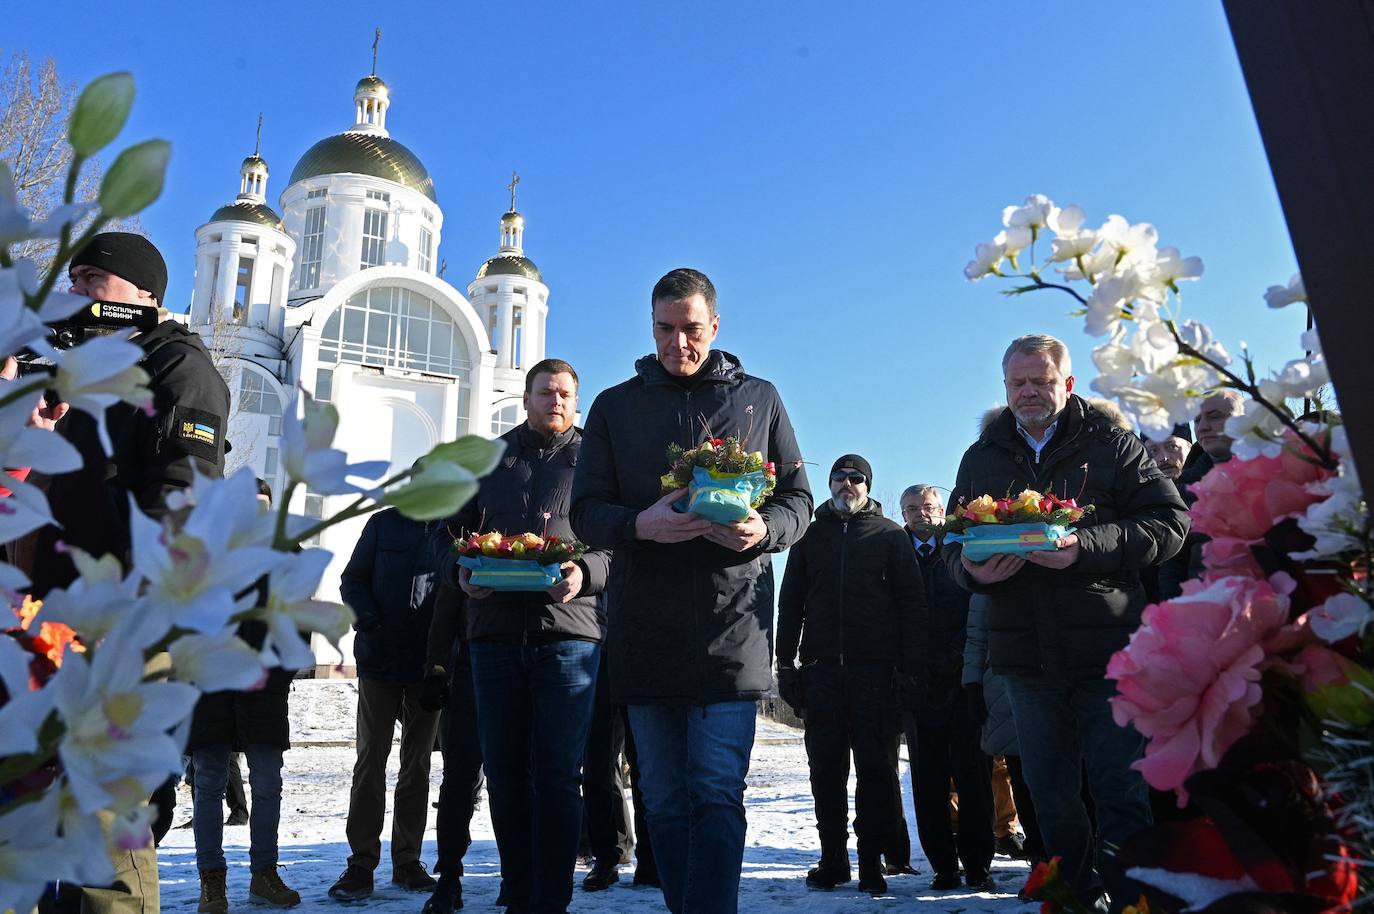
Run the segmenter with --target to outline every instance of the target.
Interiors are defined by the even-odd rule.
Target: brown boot
[[[301,903],[300,894],[285,885],[278,874],[275,865],[271,869],[253,874],[250,882],[249,893],[249,900],[256,904],[262,904],[278,907],[293,907]]]
[[[226,884],[227,870],[216,870],[199,873],[201,889],[199,904],[197,910],[199,914],[228,914],[229,909]]]

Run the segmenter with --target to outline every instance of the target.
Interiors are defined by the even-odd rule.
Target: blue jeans
[[[694,707],[631,705],[628,710],[639,759],[648,821],[666,905],[672,914],[735,914],[738,909],[738,894],[745,839],[746,822],[743,796],[755,731],[756,704],[751,700]]]
[[[232,749],[227,743],[195,750],[193,754],[195,791],[192,816],[197,868],[200,873],[227,869],[223,851],[224,801],[229,775],[228,767]],[[249,781],[252,800],[249,817],[250,839],[250,869],[254,874],[272,869],[278,863],[278,829],[281,803],[283,750],[262,744],[248,744],[245,753],[249,766]]]
[[[1104,888],[1113,896],[1114,909],[1134,901],[1135,896],[1123,897],[1127,889],[1111,860],[1113,850],[1128,837],[1152,823],[1148,789],[1141,775],[1129,766],[1143,756],[1144,740],[1133,728],[1116,726],[1107,700],[1115,693],[1115,682],[1105,679],[1071,682],[1049,674],[1005,673],[1025,780],[1031,792],[1047,856],[1062,856],[1061,874],[1085,902],[1092,899]],[[1096,816],[1097,844],[1094,862],[1093,829],[1081,796],[1084,762]]]
[[[527,643],[477,640],[469,645],[479,734],[504,887],[512,913],[563,914],[571,900],[582,816],[581,766],[593,710],[600,644],[576,640]]]

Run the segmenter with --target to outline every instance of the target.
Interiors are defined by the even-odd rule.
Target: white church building
[[[510,210],[500,217],[499,250],[477,268],[465,294],[438,275],[437,253],[445,220],[433,180],[419,158],[387,131],[390,90],[376,75],[360,79],[353,96],[353,123],[346,131],[321,139],[300,156],[274,209],[267,203],[268,164],[255,152],[242,163],[239,195],[197,229],[195,284],[188,322],[232,369],[229,470],[248,465],[279,494],[285,482],[280,459],[283,410],[297,385],[340,408],[341,421],[336,443],[354,460],[387,460],[399,472],[440,442],[466,434],[498,435],[525,420],[521,402],[526,368],[544,358],[548,287],[523,249],[524,218],[515,210],[513,175]],[[360,518],[325,531],[319,544],[336,554],[319,597],[337,600],[339,577],[365,522]],[[297,491],[292,510],[314,516],[337,512],[349,499]],[[317,639],[320,672],[339,662],[352,664],[349,638],[343,659]]]

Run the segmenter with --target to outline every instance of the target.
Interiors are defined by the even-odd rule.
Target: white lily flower
[[[0,162],[0,247],[35,238],[56,237],[64,227],[79,221],[96,209],[93,203],[80,203],[66,204],[56,207],[43,219],[33,220],[28,209],[18,203],[16,190],[10,170],[5,163]]]
[[[38,734],[42,725],[52,711],[53,704],[50,694],[45,690],[30,691],[29,666],[32,657],[11,638],[0,634],[0,677],[9,695],[8,701],[0,707],[0,757],[35,752],[38,748]]]
[[[28,346],[40,354],[51,357],[54,351],[45,341],[48,333],[45,323],[67,318],[90,303],[90,299],[65,293],[52,292],[36,312],[25,306],[25,295],[35,295],[39,285],[38,269],[31,261],[23,260],[16,263],[10,268],[0,268],[0,352],[9,354]]]
[[[200,694],[193,686],[174,682],[143,682],[143,647],[120,631],[111,635],[89,661],[86,654],[69,654],[47,687],[53,692],[55,705],[67,726],[58,750],[67,780],[81,811],[88,814],[119,802],[123,778],[136,778],[148,791],[181,767],[181,746],[166,732],[188,718]]]
[[[148,580],[143,624],[165,632],[174,626],[200,632],[214,632],[227,625],[235,612],[251,607],[255,596],[250,592],[236,600],[235,595],[244,591],[283,560],[283,554],[266,547],[231,547],[230,542],[234,535],[234,498],[242,495],[242,485],[231,485],[241,474],[236,474],[214,489],[215,497],[208,498],[194,509],[179,529],[166,529],[145,516],[130,501],[130,522],[135,570]],[[245,501],[254,506],[252,496]]]
[[[0,409],[0,428],[5,432],[0,437],[0,467],[30,467],[51,475],[71,472],[81,467],[81,455],[73,445],[60,435],[55,435],[46,430],[26,426],[38,397],[36,394],[33,401],[18,400]],[[0,382],[0,396],[5,395],[15,382]]]
[[[106,846],[106,837],[99,817],[82,811],[74,795],[66,785],[60,784],[49,791],[42,802],[51,803],[52,815],[59,824],[68,863],[72,869],[69,879],[87,885],[108,885],[114,878],[113,867]],[[113,794],[122,798],[129,793],[129,786],[140,788],[142,783],[127,777],[111,785]],[[117,807],[123,805],[123,800],[115,802]],[[146,791],[142,799],[147,800]]]
[[[1008,206],[1003,209],[1003,224],[1009,229],[1023,229],[1030,235],[1032,242],[1038,235],[1040,230],[1044,228],[1052,221],[1057,219],[1059,210],[1048,197],[1042,194],[1035,194],[1027,197],[1021,206]]]
[[[1068,260],[1065,267],[1058,270],[1067,280],[1085,280],[1095,283],[1102,277],[1111,274],[1116,264],[1116,250],[1102,244],[1094,250],[1089,245],[1089,252]],[[1084,236],[1091,235],[1096,239],[1096,233],[1086,232]],[[1084,269],[1078,268],[1080,258]],[[1055,247],[1053,241],[1051,245],[1053,251]]]
[[[204,692],[227,690],[243,691],[260,687],[265,681],[267,673],[259,653],[238,637],[231,626],[208,634],[185,635],[172,642],[168,648],[173,667],[173,678],[179,681],[191,683]]]
[[[1231,416],[1225,423],[1225,433],[1233,439],[1232,451],[1234,456],[1244,460],[1252,459],[1257,456],[1276,457],[1282,452],[1283,446],[1282,438],[1284,427],[1279,419],[1257,401],[1249,400],[1245,403],[1243,414]],[[1262,393],[1266,382],[1260,384]]]
[[[118,560],[110,554],[97,559],[77,547],[69,547],[69,552],[79,576],[68,587],[51,590],[44,599],[40,614],[42,621],[59,622],[72,628],[85,643],[94,644],[108,636],[119,623],[129,618],[141,618],[144,614],[143,602],[139,596],[140,582],[137,575],[125,576]],[[148,643],[158,640],[165,630],[145,632]]]
[[[1138,378],[1133,385],[1116,390],[1115,395],[1122,408],[1147,437],[1160,442],[1167,439],[1176,425],[1190,421],[1197,411],[1197,403],[1206,392],[1211,380],[1211,373],[1198,366],[1187,364],[1174,364]]]
[[[1000,265],[1007,255],[1005,249],[999,242],[994,241],[990,243],[981,243],[976,246],[974,259],[968,263],[964,269],[964,274],[967,279],[975,282],[990,274],[1001,275]]]
[[[26,482],[22,482],[6,475],[2,483],[12,492],[9,498],[0,499],[0,542],[9,542],[44,526],[56,523],[51,515],[46,497],[40,489]]]
[[[110,453],[112,448],[105,422],[105,409],[118,402],[123,401],[147,410],[152,407],[152,392],[146,387],[150,376],[137,364],[146,355],[141,348],[125,340],[114,337],[96,337],[60,354],[55,360],[58,366],[53,385],[62,400],[92,416],[96,421],[99,438],[106,453]]]
[[[1277,285],[1269,286],[1263,296],[1268,307],[1272,309],[1282,308],[1294,303],[1307,301],[1307,293],[1300,273],[1295,273],[1286,285]]]
[[[1033,232],[1029,228],[1019,227],[1013,227],[999,232],[993,239],[993,244],[999,246],[1008,258],[1012,260],[1014,267],[1016,256],[1019,252],[1034,242]]]
[[[58,818],[54,813],[55,797],[45,795],[33,802],[13,805],[0,819],[0,911],[16,911],[25,912],[33,910],[49,881],[73,879],[72,857],[64,840],[58,834]]]
[[[332,404],[319,404],[303,388],[285,411],[283,418],[283,464],[291,481],[305,482],[312,491],[324,495],[366,492],[370,488],[347,482],[350,476],[374,481],[386,473],[390,465],[387,461],[366,461],[349,465],[346,453],[332,447],[339,420],[337,411]]]
[[[1085,332],[1093,336],[1105,336],[1113,333],[1120,324],[1123,316],[1123,309],[1134,294],[1137,287],[1133,279],[1121,276],[1110,276],[1100,281],[1094,288],[1086,303]]]
[[[1117,264],[1128,267],[1137,263],[1153,263],[1157,258],[1156,248],[1158,233],[1155,227],[1149,223],[1129,224],[1122,216],[1113,214],[1108,217],[1098,234],[1105,247],[1113,251]]]
[[[262,616],[270,631],[264,645],[264,653],[271,653],[284,669],[302,669],[315,664],[314,654],[301,636],[300,631],[320,633],[337,649],[338,642],[348,631],[354,620],[353,612],[345,605],[312,599],[332,557],[328,551],[320,549],[307,549],[289,556],[289,561],[272,574],[269,583],[268,604]]]

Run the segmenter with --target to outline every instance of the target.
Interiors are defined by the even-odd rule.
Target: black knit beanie
[[[155,246],[143,236],[125,232],[108,232],[95,235],[85,247],[72,257],[68,270],[81,266],[92,266],[117,276],[152,294],[159,305],[162,305],[168,281],[166,262]]]
[[[871,491],[873,478],[870,464],[865,458],[856,454],[847,454],[836,460],[830,471],[832,475],[838,470],[845,469],[851,469],[861,473],[865,476],[868,485]]]

